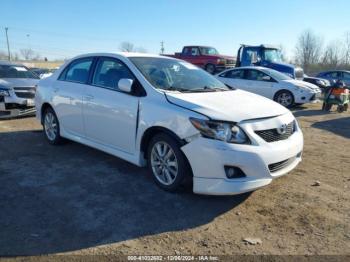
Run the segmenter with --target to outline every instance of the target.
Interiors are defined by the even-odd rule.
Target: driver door
[[[83,98],[83,112],[85,127],[85,132],[88,139],[100,144],[106,146],[131,154],[135,154],[135,143],[137,119],[139,97],[120,91],[118,87],[118,83],[120,79],[129,79],[136,80],[126,65],[118,59],[107,57],[100,57],[97,62],[95,71],[92,78],[91,85],[87,86],[85,94]]]

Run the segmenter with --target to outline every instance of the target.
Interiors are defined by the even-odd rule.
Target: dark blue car
[[[334,82],[338,80],[342,80],[345,84],[345,85],[349,87],[350,85],[350,71],[340,70],[331,70],[333,71],[328,71],[322,72],[317,75],[317,77],[326,79]]]

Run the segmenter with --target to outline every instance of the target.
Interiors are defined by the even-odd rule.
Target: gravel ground
[[[249,194],[226,197],[214,197],[195,195],[187,191],[174,194],[164,192],[156,187],[146,169],[136,167],[122,160],[71,141],[57,147],[50,146],[44,139],[41,127],[34,118],[0,121],[0,255],[80,254],[147,254],[151,255],[200,254],[345,254],[350,255],[350,113],[325,113],[320,110],[321,104],[316,104],[294,110],[304,133],[305,143],[303,162],[289,174],[276,180],[267,187]],[[257,238],[262,241],[254,245],[245,243],[244,238]]]

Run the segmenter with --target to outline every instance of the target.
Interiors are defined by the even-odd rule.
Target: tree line
[[[306,30],[302,32],[298,38],[294,54],[294,61],[291,62],[301,66],[305,72],[312,75],[318,72],[326,70],[339,69],[350,70],[350,31],[345,33],[341,38],[333,40],[324,45],[323,37],[315,33],[311,30]]]

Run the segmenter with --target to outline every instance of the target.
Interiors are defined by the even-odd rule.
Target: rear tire
[[[216,72],[216,66],[213,64],[207,64],[205,67],[205,69],[208,73],[213,74]]]
[[[159,187],[167,191],[175,192],[191,178],[191,170],[187,161],[186,157],[180,149],[180,145],[175,139],[168,135],[164,133],[159,133],[152,138],[148,147],[147,154],[148,167],[150,172],[153,176],[154,180]]]
[[[49,143],[53,145],[57,145],[62,143],[63,139],[60,135],[60,131],[59,122],[56,115],[54,111],[51,107],[48,107],[43,114],[43,128],[45,136]]]
[[[291,108],[294,104],[294,96],[290,91],[286,90],[281,90],[276,93],[274,97],[274,101],[286,107],[287,108]]]

